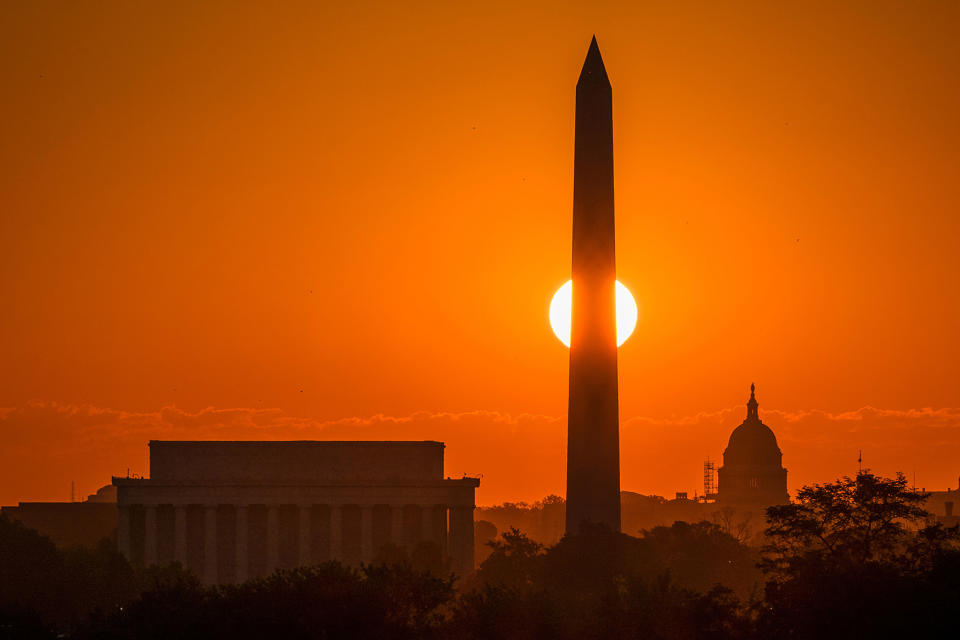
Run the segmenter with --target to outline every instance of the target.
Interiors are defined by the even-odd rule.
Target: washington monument
[[[615,291],[616,281],[611,87],[595,37],[590,45],[576,88],[575,147],[572,250],[572,320],[570,346],[567,469],[566,534],[576,534],[584,523],[603,525],[614,531],[620,532],[618,384]]]

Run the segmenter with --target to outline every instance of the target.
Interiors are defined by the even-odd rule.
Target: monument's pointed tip
[[[610,85],[595,34],[593,36],[583,66],[578,83],[578,85],[586,83],[586,82]]]

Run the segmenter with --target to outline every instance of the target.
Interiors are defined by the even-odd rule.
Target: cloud
[[[325,420],[294,416],[280,409],[208,408],[193,413],[170,405],[147,413],[53,402],[33,402],[17,407],[0,408],[0,502],[67,499],[71,479],[77,481],[78,493],[87,494],[109,481],[111,475],[148,474],[148,440],[263,439],[376,439],[439,440],[446,443],[446,469],[448,476],[483,475],[478,501],[485,504],[509,500],[534,500],[548,494],[565,492],[565,417],[478,410],[459,412],[422,411],[402,416],[380,414]],[[837,413],[813,409],[797,411],[761,410],[762,420],[774,429],[784,455],[791,489],[856,472],[858,451],[862,449],[865,465],[888,475],[898,471],[918,473],[918,484],[938,489],[955,484],[958,469],[952,454],[960,448],[960,408],[883,409],[869,406]],[[676,417],[626,417],[621,423],[621,486],[625,489],[670,496],[674,490],[694,492],[702,486],[702,461],[708,456],[719,461],[731,430],[743,420],[742,406]]]

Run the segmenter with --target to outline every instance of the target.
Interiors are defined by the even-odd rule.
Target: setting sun
[[[549,312],[550,323],[556,336],[568,347],[570,346],[571,313],[572,297],[572,280],[569,280],[557,290],[552,299]],[[620,282],[616,280],[617,347],[621,346],[630,336],[634,331],[638,317],[638,307],[630,291]]]

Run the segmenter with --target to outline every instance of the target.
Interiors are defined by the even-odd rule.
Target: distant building
[[[48,537],[58,546],[63,547],[83,546],[92,548],[105,538],[113,539],[117,524],[116,487],[107,485],[88,497],[84,502],[21,502],[16,506],[7,506],[0,508],[3,514]]]
[[[755,387],[751,384],[751,394],[747,406],[747,417],[732,433],[723,455],[723,464],[718,471],[718,491],[717,502],[722,506],[731,507],[740,511],[758,513],[769,506],[789,503],[789,496],[787,490],[787,471],[782,465],[782,453],[778,446],[776,437],[771,429],[760,421],[758,413],[758,403],[755,397]]]
[[[960,482],[958,482],[958,489],[948,489],[944,491],[934,491],[928,492],[928,497],[925,503],[924,508],[931,513],[933,520],[947,527],[951,527],[960,524]]]
[[[117,500],[117,489],[113,484],[102,486],[95,494],[90,494],[85,502],[92,503],[103,503],[116,504]]]
[[[451,568],[461,575],[473,569],[475,488],[480,485],[478,478],[444,479],[443,442],[227,441],[150,441],[150,478],[113,478],[118,491],[119,518],[117,532],[118,549],[135,564],[146,565],[179,561],[209,584],[238,582],[275,571],[335,559],[350,563],[371,562],[386,543],[412,549],[421,543],[433,543],[450,561]]]

